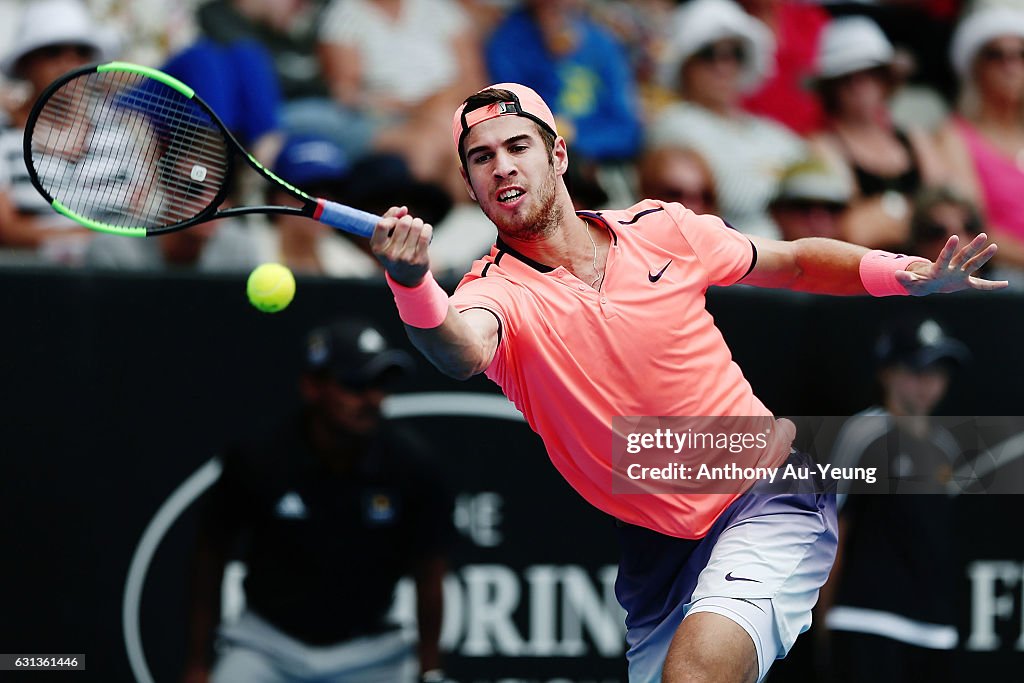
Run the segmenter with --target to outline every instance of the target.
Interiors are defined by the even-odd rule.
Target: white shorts
[[[799,634],[811,627],[811,610],[834,562],[837,543],[835,495],[812,490],[778,494],[757,493],[757,486],[728,507],[705,537],[694,541],[669,537],[640,527],[620,526],[621,558],[615,594],[627,612],[627,636],[630,683],[658,683],[671,640],[685,616],[703,611],[717,613],[734,621],[751,636],[758,658],[759,678],[763,678],[774,659],[786,656]],[[795,453],[790,459],[808,458]]]

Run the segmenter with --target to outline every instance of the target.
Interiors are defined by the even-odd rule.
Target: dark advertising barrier
[[[131,276],[10,270],[0,273],[5,305],[0,351],[3,421],[0,429],[2,525],[0,653],[84,653],[87,669],[76,680],[165,682],[178,680],[184,651],[186,568],[199,502],[218,472],[211,459],[222,445],[282,418],[295,405],[302,336],[307,329],[342,313],[367,314],[405,343],[388,293],[382,285],[302,279],[292,307],[276,315],[258,313],[245,302],[243,277]],[[457,497],[456,522],[460,535],[446,587],[447,613],[443,635],[449,671],[458,682],[567,681],[602,683],[625,680],[621,615],[612,591],[617,548],[611,519],[585,505],[551,468],[539,442],[491,383],[480,377],[464,383],[447,380],[421,362],[417,375],[388,406],[393,417],[411,422],[433,442]],[[760,398],[779,415],[844,415],[858,411],[875,400],[870,347],[881,319],[920,309],[938,316],[974,352],[975,364],[957,375],[940,412],[950,415],[1024,415],[1021,296],[958,296],[917,300],[830,299],[732,288],[711,293],[709,307]],[[960,679],[1013,680],[1024,643],[1021,606],[1024,581],[1024,541],[1016,526],[1022,510],[1019,496],[959,496],[951,538],[959,554],[959,593],[935,599],[956,601],[961,618],[957,668]],[[396,598],[395,617],[411,622],[412,595],[403,583]],[[239,593],[229,590],[227,610],[238,609]],[[236,587],[242,567],[233,566],[227,582]],[[32,673],[32,680],[49,680],[50,674]]]

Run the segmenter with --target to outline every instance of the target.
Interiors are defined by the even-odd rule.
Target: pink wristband
[[[872,296],[879,297],[898,295],[903,296],[908,294],[905,288],[894,276],[897,271],[906,270],[911,264],[919,262],[929,262],[925,258],[892,253],[880,250],[873,250],[864,255],[860,262],[859,273],[861,281],[866,291]]]
[[[395,281],[386,273],[386,280],[393,293],[400,317],[403,322],[413,327],[424,329],[431,329],[440,326],[444,321],[448,312],[448,295],[435,281],[429,270],[420,283],[412,287],[407,287]]]

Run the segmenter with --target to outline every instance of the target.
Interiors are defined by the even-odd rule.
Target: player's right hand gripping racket
[[[250,213],[280,213],[302,215],[357,235],[371,236],[378,216],[309,195],[272,173],[250,154],[246,152],[214,112],[187,85],[155,69],[120,61],[84,67],[65,74],[47,88],[31,111],[25,130],[24,157],[32,182],[56,211],[92,230],[123,235],[148,236],[175,231],[218,218]],[[218,209],[228,195],[239,156],[263,177],[300,201],[302,207],[246,206]]]

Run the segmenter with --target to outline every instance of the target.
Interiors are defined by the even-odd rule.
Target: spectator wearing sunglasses
[[[827,129],[811,140],[816,153],[852,181],[854,192],[844,229],[844,240],[872,248],[894,248],[905,243],[909,234],[912,198],[923,187],[937,184],[943,180],[944,169],[939,152],[927,134],[915,129],[902,130],[892,124],[889,108],[889,97],[892,93],[894,48],[876,23],[866,17],[854,16],[833,20],[824,31],[818,58],[817,89],[828,118]]]
[[[842,223],[852,196],[852,188],[846,177],[835,172],[820,161],[808,160],[790,167],[784,175],[778,193],[770,205],[771,214],[782,232],[783,239],[790,241],[807,237],[840,238],[842,231]]]
[[[679,203],[698,214],[718,214],[719,210],[713,174],[706,160],[695,149],[684,147],[660,147],[647,150],[639,160],[637,166],[640,195],[645,198]]]
[[[952,182],[979,205],[987,218],[987,229],[1000,243],[999,264],[1024,269],[1024,160],[1024,11],[1016,8],[1000,7],[980,10],[964,19],[956,29],[951,47],[951,60],[960,79],[961,91],[958,114],[942,131],[940,140],[952,171]]]
[[[771,70],[774,42],[770,30],[730,0],[694,0],[678,10],[662,70],[663,84],[673,90],[681,100],[665,107],[652,121],[647,142],[649,148],[668,146],[693,147],[706,159],[713,172],[722,217],[743,233],[773,238],[779,237],[779,232],[767,210],[768,204],[776,192],[783,169],[805,157],[805,146],[800,138],[775,121],[746,113],[740,105],[743,95],[754,90]]]
[[[27,96],[11,113],[7,121],[0,112],[0,247],[7,249],[6,256],[17,260],[38,261],[68,265],[80,265],[84,259],[86,245],[92,233],[56,213],[31,184],[23,156],[24,128],[34,101],[52,81],[66,72],[89,63],[112,57],[114,40],[95,25],[84,5],[75,0],[47,0],[26,5],[20,19],[13,44],[0,60],[0,68],[5,76],[27,83]]]

